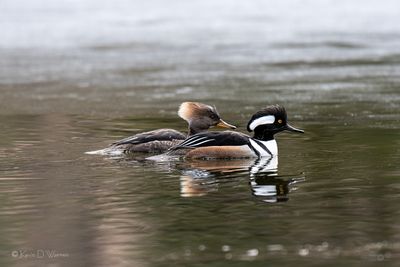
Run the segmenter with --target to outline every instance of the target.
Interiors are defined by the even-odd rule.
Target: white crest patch
[[[275,120],[275,116],[273,115],[268,115],[256,119],[249,125],[249,129],[253,131],[257,126],[267,124],[273,124]]]

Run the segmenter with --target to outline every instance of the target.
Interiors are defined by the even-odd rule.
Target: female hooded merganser
[[[178,145],[171,148],[169,153],[172,154],[174,150],[185,149],[190,149],[184,156],[188,158],[228,158],[267,157],[272,157],[278,154],[277,144],[274,138],[275,134],[285,130],[295,132],[304,133],[303,130],[297,129],[287,124],[287,115],[284,107],[277,105],[272,105],[254,114],[248,123],[247,130],[250,132],[254,131],[253,137],[241,133],[230,131],[200,133],[189,137]]]
[[[123,153],[139,152],[154,153],[161,153],[166,151],[173,146],[178,144],[184,140],[189,136],[206,131],[211,127],[216,126],[226,128],[235,129],[236,126],[227,123],[221,119],[219,114],[215,107],[196,102],[184,102],[179,106],[178,114],[181,118],[188,122],[188,136],[182,133],[173,129],[161,129],[140,133],[115,142],[105,149],[85,153],[90,154],[108,154],[117,155]]]

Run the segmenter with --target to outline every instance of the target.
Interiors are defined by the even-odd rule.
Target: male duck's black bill
[[[224,128],[234,129],[238,128],[237,127],[226,122],[221,119],[220,120],[219,122],[216,126]]]
[[[298,129],[288,124],[287,124],[284,130],[291,131],[291,132],[304,133],[304,131],[300,129]]]

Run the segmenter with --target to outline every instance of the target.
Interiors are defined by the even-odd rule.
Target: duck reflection
[[[287,201],[289,192],[296,189],[293,185],[305,180],[305,176],[278,176],[278,157],[271,158],[251,159],[210,160],[196,160],[186,161],[180,180],[180,191],[182,197],[194,197],[203,196],[209,193],[218,191],[220,185],[225,182],[230,178],[238,177],[242,178],[244,176],[249,179],[249,183],[252,194],[259,199],[267,203],[271,203]]]
[[[212,174],[207,171],[201,170],[188,170],[183,172],[183,174],[180,178],[180,193],[182,197],[188,197],[203,196],[211,192],[218,190],[218,182]]]
[[[256,176],[251,178],[249,183],[252,191],[252,194],[261,200],[268,203],[284,202],[289,200],[288,193],[296,189],[293,185],[306,180],[304,177],[284,177],[264,175],[265,176]]]
[[[180,178],[181,192],[181,197],[187,197],[202,196],[212,192],[218,191],[218,187],[221,180],[230,174],[247,175],[250,166],[254,163],[254,159],[232,159],[228,160],[188,160],[184,166],[184,169]]]
[[[257,174],[267,174],[272,176],[273,175],[277,175],[278,165],[278,158],[279,157],[275,156],[274,157],[266,158],[260,158],[254,161],[253,162],[251,166],[249,167],[250,175],[253,176]]]

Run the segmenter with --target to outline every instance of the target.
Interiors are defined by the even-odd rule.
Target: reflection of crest
[[[275,157],[265,158],[261,158],[256,161],[250,168],[250,182],[249,182],[253,195],[261,199],[266,202],[272,203],[276,202],[287,201],[288,199],[288,195],[294,184],[299,182],[304,181],[304,177],[300,177],[294,178],[291,176],[278,176],[278,158],[276,155]]]
[[[289,177],[264,175],[260,176],[251,177],[250,181],[250,185],[253,195],[265,202],[272,203],[286,201],[289,199],[288,196],[289,192],[296,188],[292,187],[296,183],[304,181],[306,179],[303,177],[295,177],[297,178]]]

